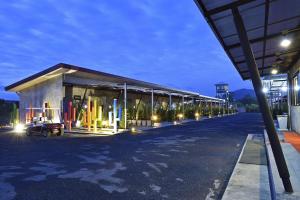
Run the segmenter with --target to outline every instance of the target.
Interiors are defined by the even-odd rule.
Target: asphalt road
[[[251,133],[260,134],[263,130],[260,114],[238,114],[238,115],[212,119],[146,131],[135,135],[127,134],[105,137],[57,137],[45,138],[36,136],[32,137],[17,137],[12,133],[0,132],[0,200],[23,199],[29,200],[45,199],[126,199],[220,199],[222,195],[247,135]]]

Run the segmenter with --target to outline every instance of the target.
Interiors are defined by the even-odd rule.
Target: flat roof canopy
[[[238,8],[243,20],[254,56],[261,76],[269,75],[273,69],[277,69],[279,73],[286,73],[296,62],[300,57],[300,0],[241,0],[237,1],[231,0],[194,0],[209,24],[240,75],[245,80],[250,78],[250,76],[243,51],[241,47],[241,43],[236,30],[231,8]],[[280,44],[283,39],[289,39],[291,42],[290,46],[283,48]]]
[[[95,79],[100,81],[95,85],[89,85],[92,87],[98,87],[102,86],[117,89],[123,89],[124,82],[128,85],[128,89],[140,91],[149,92],[153,89],[155,93],[166,94],[196,98],[197,99],[204,99],[209,100],[215,102],[221,102],[225,100],[212,97],[201,95],[199,93],[176,89],[163,86],[157,84],[151,83],[129,78],[111,74],[89,69],[67,64],[61,63],[56,65],[38,73],[31,76],[6,87],[5,86],[5,90],[9,91],[18,92],[23,90],[34,85],[55,77],[62,74],[72,74],[72,76],[76,76],[83,77],[89,79]],[[70,80],[66,80],[67,84]]]

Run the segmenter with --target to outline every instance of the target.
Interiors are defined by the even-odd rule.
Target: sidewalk
[[[269,183],[267,161],[266,157],[265,150],[264,140],[262,135],[254,135],[250,134],[247,138],[239,158],[235,167],[232,174],[227,187],[222,198],[224,200],[260,200],[262,199],[267,200],[271,199],[270,188]]]
[[[264,134],[264,138],[260,135],[248,135],[242,151],[235,167],[223,196],[222,200],[232,200],[255,199],[271,199],[272,194],[275,199],[286,200],[293,200],[300,199],[300,153],[297,151],[300,137],[298,134],[289,132],[282,132],[278,131],[280,142],[290,174],[290,178],[294,191],[292,194],[285,193],[281,178],[279,176],[274,157],[266,131]],[[269,167],[267,161],[269,158]]]
[[[287,139],[282,132],[279,131],[278,133],[281,143],[281,145],[290,174],[290,178],[294,191],[294,193],[290,194],[285,193],[282,183],[281,179],[279,176],[270,144],[268,140],[267,134],[265,132],[266,143],[270,159],[270,163],[272,171],[272,175],[273,177],[276,194],[277,199],[281,199],[285,200],[286,199],[291,200],[296,199],[300,199],[300,154],[291,144],[287,142]]]

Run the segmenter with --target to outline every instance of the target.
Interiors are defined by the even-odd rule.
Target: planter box
[[[135,125],[140,126],[141,126],[142,123],[141,120],[137,120],[137,124]]]
[[[146,126],[147,125],[147,121],[146,120],[142,120],[142,126]]]
[[[136,126],[136,120],[131,120],[131,124],[132,126]]]
[[[279,125],[279,129],[282,130],[287,130],[287,124],[288,116],[286,115],[277,115],[277,120]]]
[[[152,126],[151,120],[147,120],[147,126]]]

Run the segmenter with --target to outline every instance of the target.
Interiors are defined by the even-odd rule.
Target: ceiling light
[[[268,92],[268,88],[265,87],[262,89],[263,93],[267,93]]]
[[[291,42],[291,40],[285,38],[285,39],[282,40],[280,44],[281,46],[285,48],[289,46],[290,46]]]
[[[284,92],[286,92],[288,90],[287,86],[284,86],[280,89]]]
[[[278,70],[276,69],[272,69],[271,72],[273,75],[277,74],[278,72]]]

